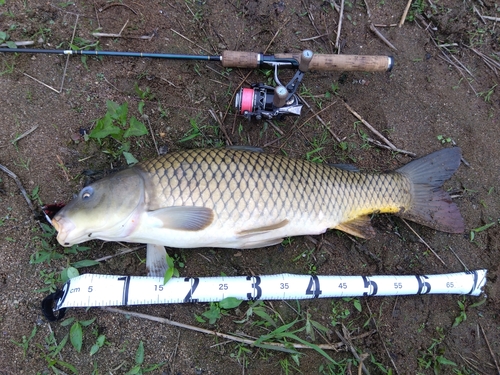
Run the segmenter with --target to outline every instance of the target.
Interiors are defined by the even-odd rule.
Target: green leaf
[[[172,278],[174,273],[174,269],[173,267],[169,267],[166,271],[164,277],[164,284],[165,284]]]
[[[69,267],[65,270],[67,271],[67,275],[68,279],[70,279],[79,276],[79,272],[78,271],[75,267]]]
[[[361,313],[362,309],[361,303],[359,299],[355,299],[353,302],[354,306],[359,313],[360,311]]]
[[[8,34],[4,32],[0,31],[0,43],[2,43],[8,38]]]
[[[89,267],[94,266],[100,264],[99,262],[92,260],[87,260],[89,259],[85,260],[79,261],[71,264],[75,268]]]
[[[97,318],[93,318],[88,320],[82,321],[78,322],[84,327],[86,327],[92,324],[96,319]]]
[[[136,352],[135,361],[137,365],[142,365],[144,361],[144,345],[142,341],[142,339],[139,344]]]
[[[90,356],[91,356],[97,353],[100,348],[101,347],[97,344],[93,344],[95,345],[92,345],[90,352]]]
[[[60,323],[62,327],[63,326],[68,326],[74,322],[75,320],[75,318],[73,317],[66,319]]]
[[[129,152],[124,151],[123,154],[128,165],[132,165],[138,163],[138,160]]]
[[[108,112],[103,118],[97,120],[96,125],[93,130],[89,134],[89,138],[102,139],[110,135],[119,135],[124,131],[113,124],[113,121]]]
[[[10,41],[6,41],[6,43],[9,48],[16,49],[17,47],[18,46],[14,43],[16,42]]]
[[[79,354],[81,351],[83,339],[83,333],[81,324],[78,322],[76,322],[71,326],[70,331],[70,341],[75,349],[76,349]]]
[[[242,302],[242,300],[240,300],[234,297],[228,297],[226,298],[225,298],[219,302],[219,306],[224,309],[232,309],[238,307]]]
[[[148,134],[147,128],[145,127],[144,123],[140,122],[135,116],[132,116],[130,120],[130,127],[126,130],[124,134],[123,133],[124,138],[127,138],[131,136],[140,136]]]
[[[443,365],[458,366],[453,361],[449,360],[446,358],[442,356],[438,356],[437,358],[436,356],[436,361],[441,364]]]
[[[125,126],[127,121],[128,109],[128,103],[126,102],[121,105],[119,105],[116,103],[111,101],[107,101],[108,111],[111,115],[111,116],[114,120],[118,121],[121,126]]]
[[[145,103],[145,102],[141,100],[138,105],[138,110],[141,115],[143,114],[143,110]]]
[[[139,365],[137,365],[135,366],[124,375],[134,375],[142,373],[141,368],[141,366]]]
[[[105,337],[106,339],[105,335],[102,334],[97,338],[96,343],[99,347],[102,347],[103,346],[105,342]]]

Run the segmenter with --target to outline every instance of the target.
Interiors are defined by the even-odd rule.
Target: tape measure
[[[255,276],[219,277],[194,277],[172,278],[164,285],[162,277],[122,276],[95,274],[85,274],[71,279],[65,283],[62,289],[46,297],[42,303],[44,314],[51,321],[63,318],[65,308],[74,307],[120,306],[135,305],[184,303],[193,302],[216,302],[228,297],[232,297],[242,300],[275,300],[375,296],[420,295],[425,294],[457,294],[479,296],[486,281],[487,269],[447,274],[402,276],[398,275],[370,276],[331,276],[286,274]],[[59,317],[54,316],[54,312],[60,310]]]

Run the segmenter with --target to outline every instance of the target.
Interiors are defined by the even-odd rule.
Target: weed
[[[83,340],[83,327],[86,327],[90,325],[94,322],[96,318],[88,320],[82,321],[76,320],[73,316],[61,322],[61,326],[68,326],[71,324],[69,335],[70,341],[72,345],[79,354],[82,348]]]
[[[167,253],[166,255],[166,259],[168,267],[168,268],[165,273],[164,278],[164,284],[165,284],[173,277],[179,277],[179,272],[177,268],[175,266],[176,260],[180,267],[184,267],[184,263],[178,261],[178,258],[172,257],[170,257]]]
[[[37,185],[32,191],[30,195],[30,199],[33,201],[35,201],[40,205],[42,205],[42,201],[39,195],[39,185]]]
[[[466,298],[464,296],[461,301],[459,300],[457,301],[460,311],[459,315],[456,317],[452,326],[452,327],[456,327],[457,326],[461,323],[465,321],[466,321],[467,317],[466,312],[467,307],[466,302]],[[468,306],[470,308],[472,308],[480,306],[486,302],[486,301],[485,297],[479,301]]]
[[[17,48],[17,46],[15,43],[15,42],[9,40],[10,38],[10,37],[6,32],[0,31],[0,44],[6,44],[8,48]]]
[[[73,50],[100,50],[100,48],[99,41],[94,42],[77,36],[76,35],[73,41],[73,44],[70,44],[70,48]],[[89,66],[88,68],[87,61],[88,55],[82,55],[81,57],[81,61],[87,71],[90,71]],[[99,60],[103,58],[100,56],[96,56]]]
[[[492,226],[496,224],[495,222],[491,222],[489,223],[477,228],[473,228],[470,232],[470,241],[473,242],[474,242],[476,235],[476,234],[484,231],[488,229]]]
[[[253,352],[246,345],[242,344],[237,344],[233,353],[230,353],[230,357],[236,359],[240,365],[244,368],[248,368],[248,360],[247,355]]]
[[[478,96],[483,97],[486,103],[490,103],[491,99],[491,97],[493,94],[495,90],[496,86],[498,86],[498,84],[496,84],[486,91],[478,93]]]
[[[101,347],[102,347],[106,344],[110,344],[106,341],[106,336],[103,334],[99,334],[97,328],[92,331],[92,332],[96,338],[96,340],[95,344],[92,345],[90,352],[90,356],[91,356],[97,353]]]
[[[58,355],[65,346],[69,338],[69,334],[66,334],[59,344],[57,344],[53,331],[50,335],[45,338],[45,345],[43,346],[37,343],[37,347],[42,351],[41,358],[45,360],[49,369],[50,369],[56,374],[60,374],[62,373],[57,366],[62,367],[70,371],[74,374],[78,374],[76,367],[69,363],[57,358]]]
[[[216,126],[200,126],[199,121],[200,121],[199,117],[195,117],[190,119],[191,129],[186,133],[182,139],[177,142],[182,143],[192,141],[196,147],[206,147],[208,146],[217,148],[223,145],[223,141],[219,138],[219,128]],[[212,137],[207,136],[204,131],[205,129],[213,131],[214,136]]]
[[[425,1],[423,0],[417,0],[412,3],[412,4],[410,9],[407,15],[406,20],[410,22],[414,21],[417,15],[421,15],[424,11],[425,7]]]
[[[123,141],[131,136],[140,136],[148,134],[145,125],[134,116],[128,119],[128,103],[120,104],[109,100],[106,102],[107,110],[105,115],[96,121],[96,125],[90,133],[88,137],[96,140],[99,144],[103,144],[103,140],[109,140],[108,136],[120,145],[118,149],[114,149],[108,142],[104,143],[107,147],[103,152],[111,155],[116,159],[123,155],[129,165],[138,162],[129,151],[130,149],[130,141]]]
[[[460,310],[460,311],[459,315],[455,318],[454,322],[452,325],[452,327],[456,327],[457,326],[464,321],[466,321],[467,317],[465,309],[465,298],[463,298],[462,301],[458,300],[457,302],[459,306]]]
[[[201,323],[205,323],[207,321],[203,317],[209,320],[209,324],[212,325],[216,323],[222,316],[228,314],[228,309],[232,309],[238,307],[242,301],[237,299],[233,297],[228,297],[218,302],[210,302],[209,309],[204,312],[201,316],[195,314],[196,320]]]
[[[30,341],[33,339],[37,332],[37,327],[35,324],[30,335],[27,338],[24,334],[22,337],[22,341],[21,342],[17,342],[11,339],[11,342],[23,349],[23,358],[25,358],[29,347]]]
[[[442,135],[438,135],[437,137],[438,141],[439,141],[443,144],[450,143],[454,142],[453,141],[451,137],[446,137]]]
[[[141,340],[136,351],[135,358],[135,364],[125,375],[139,375],[156,370],[165,365],[166,362],[157,363],[145,368],[143,367],[144,361],[144,353],[145,353],[143,341]]]
[[[421,352],[421,357],[417,358],[419,369],[424,369],[426,370],[432,368],[435,374],[440,374],[442,366],[457,366],[454,362],[448,359],[444,356],[445,352],[445,348],[441,345],[444,340],[445,336],[442,328],[438,327],[437,326],[436,331],[439,337],[432,339],[432,343],[428,348]]]

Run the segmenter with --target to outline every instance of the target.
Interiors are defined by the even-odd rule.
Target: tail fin
[[[450,197],[441,187],[446,180],[450,178],[459,167],[461,158],[461,149],[457,147],[453,147],[440,150],[419,159],[415,160],[395,171],[406,175],[412,183],[412,190],[413,204],[409,209],[399,214],[399,216],[437,230],[452,233],[462,233],[464,230],[464,221],[457,207],[452,201]]]

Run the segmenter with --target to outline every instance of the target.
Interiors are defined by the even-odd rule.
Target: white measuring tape
[[[63,289],[47,297],[42,304],[46,318],[55,320],[53,311],[74,307],[119,306],[153,304],[165,304],[195,302],[215,302],[231,296],[241,300],[274,300],[374,296],[385,296],[431,294],[457,294],[479,296],[486,281],[487,269],[447,274],[401,276],[397,275],[377,276],[330,276],[283,274],[262,276],[218,277],[197,277],[171,278],[165,286],[161,277],[120,276],[95,274],[85,274],[71,279],[65,283]]]

